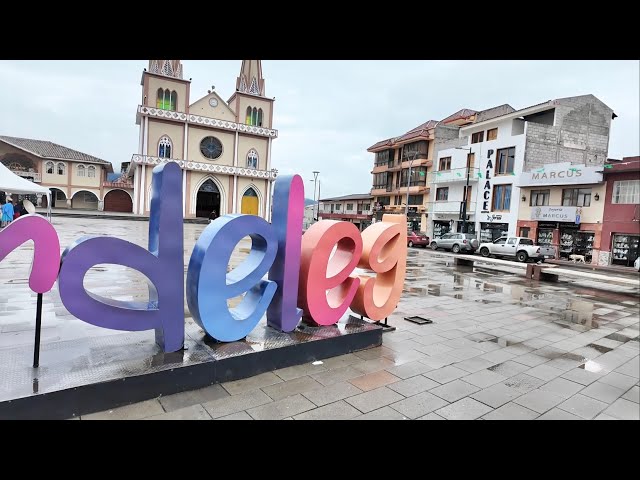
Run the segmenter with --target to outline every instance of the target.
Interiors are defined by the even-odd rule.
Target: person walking
[[[0,224],[3,228],[13,221],[14,213],[14,207],[11,199],[7,199],[7,203],[2,207],[2,211],[1,224]]]

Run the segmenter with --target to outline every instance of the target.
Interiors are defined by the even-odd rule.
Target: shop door
[[[614,234],[612,252],[612,263],[614,264],[626,266],[633,266],[634,261],[640,254],[640,237],[632,235],[620,234],[615,236]]]

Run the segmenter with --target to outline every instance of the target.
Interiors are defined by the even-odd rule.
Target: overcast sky
[[[264,60],[263,65],[267,96],[276,98],[273,127],[279,130],[279,138],[273,142],[273,166],[283,173],[298,173],[308,180],[313,170],[320,171],[321,197],[369,192],[374,155],[365,150],[377,141],[401,134],[430,119],[439,120],[462,108],[480,110],[506,103],[518,109],[552,99],[591,93],[611,107],[618,116],[612,123],[609,156],[615,158],[640,154],[639,139],[639,61],[278,61]],[[140,75],[148,60],[134,61],[0,61],[0,87],[3,99],[0,111],[0,134],[47,140],[111,161],[117,171],[121,162],[129,161],[138,144],[138,128],[135,124],[135,111],[141,99]],[[192,78],[191,103],[205,95],[211,86],[226,100],[233,92],[241,61],[200,61],[184,60],[184,78]],[[313,198],[313,184],[305,180],[307,198]]]

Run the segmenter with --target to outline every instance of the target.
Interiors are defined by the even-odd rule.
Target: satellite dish
[[[25,199],[24,201],[23,199],[23,205],[26,211],[30,214],[34,214],[35,212],[35,207],[31,201]]]

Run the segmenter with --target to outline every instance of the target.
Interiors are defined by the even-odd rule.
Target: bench
[[[569,277],[580,279],[599,281],[607,283],[613,283],[631,286],[640,286],[640,282],[639,278],[629,278],[612,276],[566,269],[555,267],[550,265],[528,264],[525,276],[529,279],[557,282],[560,276]]]

